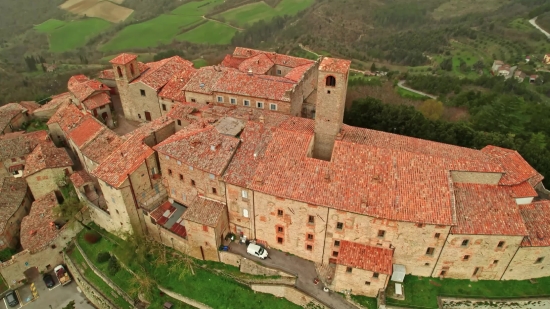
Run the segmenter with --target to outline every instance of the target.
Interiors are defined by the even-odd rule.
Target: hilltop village
[[[425,277],[495,280],[516,280],[550,276],[550,202],[543,198],[542,176],[515,151],[492,146],[474,150],[342,124],[351,61],[323,56],[316,61],[245,48],[237,48],[218,65],[196,69],[191,62],[177,56],[150,63],[139,62],[136,55],[122,53],[110,61],[112,69],[103,71],[94,79],[79,74],[69,79],[68,92],[58,95],[45,105],[29,107],[16,102],[0,108],[0,120],[6,123],[0,136],[3,180],[1,203],[12,205],[13,218],[22,218],[21,224],[2,222],[19,232],[25,257],[42,272],[61,258],[58,252],[72,235],[65,227],[56,226],[50,210],[58,203],[58,176],[67,175],[96,224],[113,234],[135,233],[144,235],[195,258],[223,262],[218,251],[229,233],[255,241],[269,250],[279,250],[318,264],[331,273],[329,289],[374,297],[389,285],[394,272]],[[15,132],[22,116],[46,119],[49,132],[41,131],[26,134]],[[10,267],[21,260],[17,255],[0,267],[3,276],[11,283],[23,279],[23,267]],[[3,240],[5,246],[18,240]]]

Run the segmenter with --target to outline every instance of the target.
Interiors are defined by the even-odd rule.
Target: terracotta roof
[[[518,185],[509,186],[511,196],[515,198],[528,197],[534,197],[538,196],[537,192],[534,189],[531,184],[527,181],[524,182]]]
[[[220,64],[221,66],[238,69],[240,64],[245,60],[246,60],[246,58],[236,57],[232,57],[234,56],[227,54],[229,55],[226,55],[222,62]]]
[[[195,74],[191,77],[188,83],[184,86],[183,90],[187,92],[192,92],[210,94],[212,93],[212,87],[224,74],[226,70],[225,68],[208,66],[210,67],[203,67],[197,70]]]
[[[86,114],[81,122],[74,128],[69,132],[68,136],[75,144],[79,148],[83,146],[97,136],[101,131],[107,128],[103,125],[94,117],[88,114]]]
[[[512,185],[519,184],[537,175],[539,173],[529,165],[517,151],[493,146],[487,146],[480,150],[490,155],[493,157],[494,162],[499,163],[504,169],[505,173],[501,179],[499,184],[504,185]]]
[[[139,77],[132,81],[132,83],[137,83],[141,82],[146,85],[157,91],[162,87],[176,74],[182,70],[193,66],[193,63],[178,56],[173,56],[173,57],[150,63],[147,64],[149,69],[142,73]]]
[[[71,76],[68,81],[68,86],[71,87],[78,84],[85,82],[89,80],[89,78],[82,74],[78,74],[78,75]]]
[[[84,170],[80,170],[82,171],[75,172],[70,176],[70,180],[72,184],[73,184],[75,188],[79,188],[86,184],[87,183],[94,182],[93,178]]]
[[[162,225],[164,225],[176,210],[176,208],[168,201],[166,201],[157,208],[150,213],[150,217],[154,219],[155,219],[156,223]]]
[[[65,148],[58,148],[50,142],[38,145],[33,151],[26,159],[26,163],[24,171],[23,177],[27,177],[31,175],[44,169],[53,168],[69,167],[74,165]]]
[[[99,134],[80,149],[81,153],[86,157],[91,160],[97,163],[101,163],[116,149],[122,145],[123,141],[119,136],[109,129],[104,129],[106,130],[101,130]]]
[[[241,62],[238,68],[241,72],[257,74],[265,74],[275,65],[274,62],[269,59],[265,54],[261,53],[247,59]]]
[[[227,70],[217,81],[212,88],[212,91],[224,93],[235,94],[245,96],[275,100],[280,101],[290,101],[290,97],[287,93],[287,91],[292,91],[296,84],[294,81],[281,77],[265,75],[257,75],[245,73],[234,70]]]
[[[548,227],[550,224],[550,201],[546,200],[536,202],[526,205],[520,205],[520,212],[528,232],[528,236],[526,236],[522,242],[521,246],[528,247],[543,247],[550,246],[550,230]]]
[[[305,73],[306,72],[316,64],[313,63],[300,66],[294,68],[290,71],[284,76],[285,78],[293,81],[298,82],[302,79]]]
[[[7,177],[0,179],[0,233],[3,233],[7,223],[19,208],[21,205],[27,193],[27,184],[25,180],[21,178]]]
[[[534,187],[541,182],[544,178],[540,173],[536,173],[538,174],[534,176],[529,179],[528,182],[532,185],[530,186]]]
[[[0,133],[10,124],[11,120],[17,116],[18,115],[23,113],[28,110],[27,109],[17,103],[9,103],[0,107]]]
[[[221,175],[231,159],[239,143],[239,139],[221,134],[212,126],[200,122],[188,126],[154,147],[159,153],[181,161],[190,166],[215,175]]]
[[[89,97],[82,102],[84,105],[88,110],[92,110],[99,107],[107,105],[112,102],[109,94],[105,92],[101,92],[93,95]]]
[[[111,60],[109,62],[113,64],[122,65],[124,65],[128,63],[137,58],[137,55],[125,53],[122,53],[120,54]]]
[[[98,78],[101,79],[115,80],[115,76],[114,71],[113,69],[106,69],[108,70],[104,70],[99,73]]]
[[[33,203],[29,214],[22,219],[21,226],[21,234],[20,238],[21,246],[26,250],[35,251],[40,249],[52,242],[59,235],[60,231],[55,225],[56,216],[54,214],[53,209],[58,205],[58,201],[53,191],[38,199]]]
[[[204,107],[196,103],[184,102],[176,104],[175,104],[171,110],[165,115],[168,117],[174,119],[183,119],[188,117],[188,115],[195,113],[201,108]]]
[[[233,57],[242,57],[246,58],[253,57],[259,54],[264,54],[273,62],[278,65],[292,68],[306,64],[312,63],[316,62],[311,60],[303,58],[296,57],[280,54],[273,52],[269,52],[241,47],[236,47],[233,53]]]
[[[78,127],[81,122],[92,117],[87,114],[83,114],[74,104],[66,103],[58,109],[55,114],[51,117],[47,123],[49,125],[56,123],[58,124],[63,132],[68,135],[69,132]]]
[[[337,262],[339,264],[351,267],[384,274],[391,275],[393,270],[392,262],[393,254],[393,250],[386,248],[370,246],[343,240],[340,243],[340,247]]]
[[[47,131],[38,131],[24,134],[22,133],[12,134],[14,133],[7,134],[0,138],[0,161],[5,161],[3,160],[19,157],[23,157],[31,153],[38,144],[47,141],[49,138]]]
[[[117,188],[127,179],[127,175],[133,173],[145,160],[155,152],[143,142],[143,135],[137,134],[131,136],[106,158],[91,174],[96,177],[104,181],[110,185]]]
[[[24,108],[31,114],[36,110],[41,107],[41,105],[33,101],[21,101],[19,104]]]
[[[70,78],[68,84],[68,88],[69,92],[73,94],[79,102],[82,102],[88,98],[96,92],[106,92],[111,91],[109,87],[100,82],[95,80],[91,80],[86,77],[82,75],[78,75]]]
[[[71,98],[71,94],[69,92],[65,92],[65,93],[60,94],[53,96],[52,95],[52,100],[47,103],[43,105],[35,111],[41,111],[53,109],[58,109],[62,103],[68,103],[70,98]]]
[[[334,72],[343,74],[347,74],[349,71],[351,65],[351,61],[349,60],[340,59],[334,58],[324,57],[321,61],[319,68],[320,71]]]
[[[509,193],[506,187],[491,185],[469,184],[458,183],[454,185],[457,214],[457,225],[451,228],[451,234],[490,235],[527,235],[527,230],[521,217],[519,209],[514,199],[510,197]]]
[[[183,219],[212,227],[216,226],[224,213],[225,213],[226,205],[222,203],[207,199],[197,196],[190,204],[188,209],[184,213],[182,217]]]
[[[162,89],[159,94],[159,97],[180,102],[185,102],[185,93],[183,89],[192,76],[197,70],[192,67],[186,67],[171,77],[171,78]]]

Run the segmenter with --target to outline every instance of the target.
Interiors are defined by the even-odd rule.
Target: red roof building
[[[137,59],[137,55],[125,53],[122,53],[120,54],[108,62],[112,63],[110,64],[120,65],[124,65],[136,59]]]
[[[27,156],[23,177],[27,177],[45,169],[68,167],[74,166],[72,160],[65,149],[66,148],[58,148],[50,142],[48,143],[44,143],[39,145],[34,149],[32,153]]]
[[[548,227],[550,224],[550,201],[544,200],[525,205],[520,205],[520,212],[528,232],[521,245],[525,247],[545,247],[550,246],[550,230]]]
[[[57,218],[54,214],[53,210],[58,204],[58,202],[55,194],[53,191],[34,201],[29,214],[22,219],[21,226],[21,232],[20,241],[23,249],[33,252],[39,251],[57,238],[61,230],[56,227],[55,222]]]
[[[347,241],[341,241],[339,251],[337,262],[339,264],[354,268],[358,268],[374,272],[384,274],[391,275],[393,270],[392,266],[393,250],[388,248],[370,246]]]

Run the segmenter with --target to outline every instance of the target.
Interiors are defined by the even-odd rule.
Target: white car
[[[260,258],[260,259],[264,259],[267,258],[268,254],[268,253],[265,249],[258,245],[253,243],[250,243],[247,248],[247,253],[251,255],[253,255]]]

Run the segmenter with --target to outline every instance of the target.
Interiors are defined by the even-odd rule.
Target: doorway
[[[145,117],[146,121],[150,121],[152,120],[150,112],[145,111],[144,114],[145,112]]]

